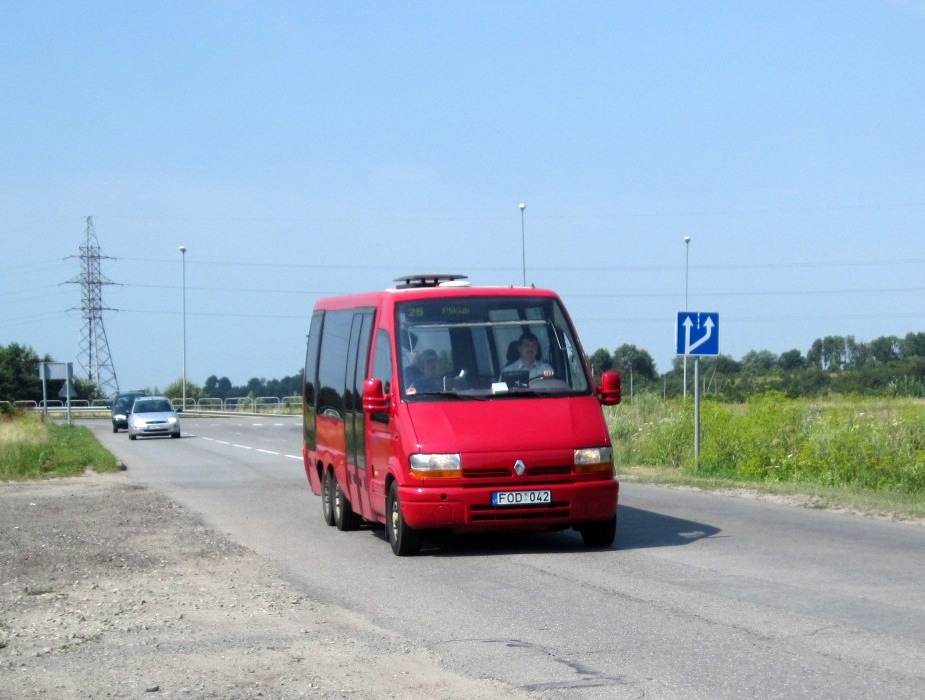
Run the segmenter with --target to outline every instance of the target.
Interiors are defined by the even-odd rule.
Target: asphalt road
[[[125,463],[130,479],[164,492],[279,567],[303,592],[437,651],[449,667],[471,677],[492,677],[543,698],[925,698],[925,527],[694,491],[622,484],[617,546],[607,551],[585,551],[577,534],[441,537],[422,557],[395,558],[379,529],[343,533],[322,523],[320,500],[309,491],[300,456],[300,419],[287,417],[197,418],[183,417],[184,438],[129,441],[125,433],[114,435],[107,421],[89,422],[101,441]]]

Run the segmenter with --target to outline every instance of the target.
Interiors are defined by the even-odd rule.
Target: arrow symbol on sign
[[[714,326],[714,322],[710,316],[707,316],[706,320],[703,324],[706,330],[704,335],[692,344],[691,341],[691,330],[693,323],[691,316],[687,316],[683,323],[685,330],[685,354],[690,354],[691,352],[705,343],[711,338]]]

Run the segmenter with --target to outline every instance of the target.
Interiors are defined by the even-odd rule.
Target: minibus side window
[[[303,403],[303,436],[306,447],[311,450],[316,449],[316,431],[315,420],[316,412],[318,357],[324,317],[324,313],[319,311],[313,314],[307,345],[302,395]]]
[[[329,312],[326,314],[321,343],[319,359],[317,411],[319,415],[343,420],[345,411],[343,397],[346,375],[346,359],[348,352],[348,340],[353,317],[353,310]]]
[[[582,359],[576,348],[572,345],[568,336],[565,339],[568,367],[569,373],[573,386],[577,389],[585,389],[587,386],[586,376],[582,364]]]
[[[391,337],[387,330],[383,329],[377,330],[373,360],[373,368],[371,378],[376,378],[382,380],[384,393],[388,395],[391,391],[391,384],[393,379]]]

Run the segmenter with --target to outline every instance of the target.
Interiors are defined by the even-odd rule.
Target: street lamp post
[[[525,225],[524,221],[525,203],[520,203],[519,208],[521,212],[522,244],[522,264],[523,286],[526,286],[525,257]]]
[[[179,249],[181,253],[182,267],[182,326],[183,330],[182,339],[182,407],[185,411],[186,405],[186,385],[187,381],[186,376],[186,283],[185,260],[186,247],[180,244]]]
[[[684,311],[687,312],[689,310],[688,305],[688,282],[689,260],[689,248],[691,239],[689,235],[683,238],[685,245],[685,302]],[[683,396],[686,400],[687,388],[687,353],[685,352],[683,360]]]

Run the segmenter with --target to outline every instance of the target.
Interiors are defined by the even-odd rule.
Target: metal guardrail
[[[182,399],[171,399],[172,406],[188,412],[211,413],[279,413],[290,414],[302,409],[302,396],[280,397],[233,397],[225,399],[213,398],[187,399],[184,407]],[[63,400],[51,400],[41,401],[27,400],[7,401],[0,401],[1,408],[54,413],[67,412],[68,405]],[[91,401],[80,399],[75,399],[70,401],[70,410],[78,414],[99,413],[108,413],[111,408],[111,400],[101,399]]]

